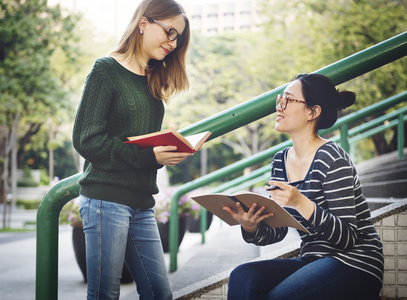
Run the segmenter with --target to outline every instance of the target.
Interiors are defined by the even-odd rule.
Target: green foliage
[[[201,36],[193,32],[188,64],[191,86],[189,91],[176,97],[167,109],[164,127],[183,128],[286,83],[299,73],[312,72],[391,37],[406,30],[407,18],[407,0],[382,0],[264,0],[260,12],[264,24],[259,32],[228,33],[215,36]],[[70,140],[71,126],[80,91],[88,71],[95,58],[105,54],[113,43],[98,44],[88,29],[92,26],[75,14],[67,14],[58,7],[50,8],[41,0],[20,1],[14,0],[0,1],[0,124],[10,125],[19,111],[21,118],[19,125],[19,135],[21,142],[28,140],[21,151],[27,153],[25,161],[32,160],[32,167],[48,169],[48,148],[54,149],[55,161],[55,175],[61,178],[69,176],[76,172]],[[274,131],[275,117],[269,116],[234,131],[208,143],[208,171],[210,172],[286,140],[287,136]],[[403,91],[407,80],[407,58],[403,58],[339,86],[356,92],[358,96],[356,105],[341,114],[346,114]],[[177,184],[200,176],[200,151],[180,165],[169,168],[171,184]],[[360,158],[372,156],[379,146],[370,141],[357,144]],[[391,144],[393,131],[384,133],[381,140],[386,144]],[[39,124],[39,130],[34,133],[32,124]]]
[[[78,227],[82,226],[82,222],[81,220],[79,211],[80,207],[77,198],[75,199],[70,201],[66,204],[63,207],[60,214],[59,221],[60,224],[68,224],[74,227]]]
[[[154,195],[154,198],[156,203],[154,207],[155,213],[155,217],[158,222],[164,224],[168,222],[171,214],[171,199],[177,188],[176,186],[172,186],[168,187],[162,188],[158,194]],[[189,198],[195,194],[189,193],[181,197],[178,202],[178,212],[179,216],[190,216],[196,219],[198,218],[200,210],[200,206],[196,204],[196,202]]]
[[[41,200],[17,200],[16,203],[17,206],[20,206],[27,210],[29,210],[38,209],[38,208],[40,204]]]
[[[48,175],[46,170],[42,169],[40,171],[40,183],[38,183],[42,186],[48,186],[50,183],[50,179]]]
[[[74,162],[73,157],[74,153],[73,152],[72,141],[64,141],[61,146],[54,151],[54,175],[62,179],[70,176],[77,173]],[[48,177],[49,163],[48,152],[45,145],[38,142],[35,149],[27,150],[26,155],[26,161],[32,169],[38,169],[42,170],[41,176],[45,176],[40,180],[45,183],[51,181]]]
[[[170,184],[173,185],[181,184],[200,177],[201,173],[201,161],[202,149],[196,153],[179,164],[168,168],[167,169],[170,179]],[[238,160],[243,158],[243,155],[239,153],[235,153],[230,147],[225,144],[221,143],[209,142],[203,146],[207,148],[207,153],[208,157],[207,162],[207,167],[208,173],[215,171],[219,169],[235,162]],[[226,181],[230,179],[230,178],[225,178],[222,180]],[[239,176],[235,175],[231,177],[232,178]]]
[[[31,172],[31,169],[27,167],[23,169],[23,175],[21,179],[19,181],[18,179],[17,186],[20,187],[36,187],[38,186],[38,182],[36,182]]]
[[[405,31],[407,22],[407,0],[384,1],[376,0],[305,0],[274,0],[262,2],[260,19],[264,20],[263,28],[258,32],[228,33],[215,36],[202,36],[194,33],[191,45],[188,67],[191,84],[190,91],[177,97],[168,107],[165,123],[168,127],[181,128],[185,127],[282,85],[290,81],[299,73],[310,73]],[[274,131],[275,117],[271,116],[243,127],[213,141],[208,152],[214,154],[207,160],[213,164],[210,171],[251,155],[286,140],[288,137]],[[407,59],[403,58],[341,85],[338,89],[346,89],[354,91],[358,94],[357,103],[350,109],[340,112],[340,117],[405,90],[405,83],[407,79]],[[173,184],[199,177],[199,152],[182,164],[169,168]],[[361,143],[358,150],[362,157],[371,157],[376,150],[371,143]],[[389,132],[382,140],[385,144],[390,142]],[[220,143],[228,146],[219,148]]]
[[[35,231],[35,229],[24,229],[26,228],[22,229],[18,229],[4,228],[0,228],[0,233],[18,232],[24,232],[31,231]]]
[[[0,1],[0,148],[4,145],[4,136],[17,135],[17,167],[21,168],[28,159],[23,158],[28,151],[39,151],[38,156],[46,158],[48,154],[45,141],[50,140],[49,147],[55,149],[61,147],[66,136],[57,134],[59,129],[72,121],[75,109],[71,102],[73,91],[78,88],[76,73],[83,67],[81,59],[83,55],[80,48],[77,25],[80,19],[80,15],[68,14],[58,6],[53,7],[47,6],[47,1],[37,0],[24,1],[10,0]],[[32,186],[30,182],[20,182],[25,186]],[[13,124],[17,125],[17,132],[13,132]],[[10,155],[2,151],[1,155]],[[4,171],[0,167],[0,173]]]
[[[29,116],[33,123],[44,121],[44,116],[50,116],[64,106],[64,100],[65,94],[64,89],[59,83],[52,71],[50,59],[57,48],[66,49],[74,63],[74,54],[68,52],[72,47],[68,46],[73,29],[72,25],[77,21],[77,17],[70,15],[64,18],[59,8],[51,8],[47,6],[46,1],[35,0],[22,2],[9,0],[1,3],[0,36],[0,91],[1,98],[6,105],[1,108],[2,117],[13,115],[19,111],[25,116]]]

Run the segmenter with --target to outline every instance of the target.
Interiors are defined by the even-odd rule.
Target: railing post
[[[41,202],[37,212],[37,226],[36,235],[37,235],[36,246],[36,300],[56,300],[58,297],[58,249],[59,227],[59,215],[62,208],[68,201],[78,196],[79,192],[79,187],[78,180],[82,173],[79,173],[61,181],[49,190]]]
[[[200,224],[201,240],[201,244],[204,244],[205,242],[205,235],[207,228],[207,211],[205,208],[201,207],[200,218]]]
[[[178,234],[179,223],[178,208],[178,203],[179,199],[182,194],[177,190],[171,199],[170,220],[170,236],[169,241],[170,263],[170,272],[175,272],[177,269],[177,264],[178,242],[179,239]]]
[[[340,128],[340,144],[343,149],[348,153],[349,153],[349,148],[348,135],[348,131],[349,127],[347,123],[344,123]]]
[[[397,135],[398,133],[397,139],[398,151],[398,155],[399,159],[403,158],[404,154],[404,132],[404,118],[402,112],[398,117],[398,126]]]

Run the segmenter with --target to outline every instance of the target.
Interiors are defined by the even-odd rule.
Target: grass
[[[0,233],[18,232],[24,232],[35,231],[35,229],[33,228],[25,228],[21,229],[5,228],[0,228]]]

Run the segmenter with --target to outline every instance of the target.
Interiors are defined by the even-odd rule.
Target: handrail
[[[398,126],[397,135],[397,145],[398,157],[399,159],[403,158],[404,154],[403,147],[404,149],[404,124],[407,120],[407,107],[398,110],[392,113],[386,115],[379,119],[385,120],[381,122],[378,120],[373,120],[367,123],[373,123],[371,124],[377,123],[377,125],[385,121],[389,122],[381,125],[374,128],[370,127],[371,129],[367,127],[363,128],[364,132],[356,132],[359,134],[349,138],[349,144],[351,145],[350,152],[349,152],[353,160],[354,152],[354,145],[356,142],[393,127]],[[387,119],[383,118],[388,115]],[[395,119],[391,121],[387,120]],[[353,136],[354,134],[349,133]]]
[[[403,124],[407,121],[407,115],[403,115],[407,113],[407,107],[405,107],[375,119],[351,129],[348,134],[349,139],[349,143],[351,147],[349,153],[353,161],[354,146],[355,142],[395,126],[398,125],[398,137],[397,141],[398,155],[401,160],[404,154],[403,148],[404,146],[404,128]],[[249,173],[236,178],[221,185],[210,191],[210,193],[218,193],[226,191],[230,194],[248,187],[250,187],[260,182],[266,182],[270,177],[270,165],[266,165]],[[200,226],[201,230],[201,243],[205,244],[205,233],[207,226],[207,213],[206,209],[202,207],[200,212],[201,222]],[[356,120],[352,114],[338,120],[338,122],[348,121],[349,123]],[[337,135],[329,139],[338,143],[341,139],[341,135]],[[384,121],[389,121],[388,123],[381,125],[379,124],[386,122]],[[362,111],[361,117],[365,114]],[[389,120],[396,118],[398,119],[390,121]],[[387,108],[382,106],[381,106],[381,108]],[[349,116],[348,120],[345,119]],[[354,137],[349,137],[354,135]]]
[[[43,198],[37,212],[36,295],[36,299],[40,300],[57,299],[58,295],[58,222],[59,214],[63,206],[69,201],[78,196],[79,187],[78,182],[80,174],[76,174],[61,181],[52,188]],[[407,55],[407,31],[394,37],[321,69],[315,72],[329,76],[336,85],[356,77]],[[275,112],[274,97],[284,89],[284,85],[206,119],[205,119],[179,131],[184,135],[208,130],[212,132],[210,140]],[[188,183],[178,190],[171,200],[171,215],[176,217],[170,218],[170,271],[175,271],[177,267],[177,260],[178,244],[174,241],[178,240],[178,198],[187,192],[197,187],[196,183]],[[235,167],[236,171],[249,165],[249,161],[242,160],[242,164]],[[220,172],[213,176],[220,180]],[[261,160],[262,156],[257,159]]]
[[[178,199],[186,193],[200,187],[223,178],[228,175],[232,174],[245,168],[262,162],[266,159],[270,159],[270,157],[280,150],[291,145],[291,139],[254,155],[194,180],[179,187],[172,197],[171,204],[171,215],[174,215],[174,209],[176,218],[170,218],[170,272],[176,271],[177,267],[177,260],[178,244],[173,242],[178,240],[178,217],[177,213],[178,209]],[[347,140],[347,137],[345,145],[342,136],[347,134],[349,124],[374,113],[382,111],[397,104],[407,100],[407,90],[353,113],[339,119],[333,127],[320,132],[324,135],[339,128],[346,130],[341,130],[341,147],[349,148]],[[202,219],[206,221],[205,213],[207,212],[203,209]],[[202,222],[203,227],[200,228],[205,228],[204,222]],[[201,230],[203,236],[205,230]],[[204,241],[205,237],[202,237],[202,241]]]
[[[321,130],[320,134],[324,135],[333,130],[340,129],[343,135],[345,135],[341,137],[341,146],[347,153],[349,150],[349,145],[347,139],[348,135],[347,130],[348,132],[348,124],[370,115],[372,111],[378,112],[378,111],[386,109],[394,105],[396,105],[404,101],[407,96],[407,90],[398,94],[376,103],[360,110],[350,114],[340,119],[328,130]],[[391,103],[391,106],[388,104]],[[342,129],[346,128],[346,130]]]
[[[392,38],[352,55],[315,72],[329,77],[335,85],[345,82],[397,59],[407,55],[407,31]],[[274,98],[279,93],[281,94],[286,85],[284,85],[222,112],[183,129],[179,131],[185,135],[207,130],[212,131],[211,139],[233,130],[275,112]],[[198,187],[193,183],[186,183],[177,190],[172,197],[171,204],[171,215],[176,217],[170,218],[170,272],[174,272],[177,268],[178,236],[178,199],[184,194]],[[347,149],[347,140],[343,139],[341,144]],[[342,126],[341,130],[345,136],[347,128],[346,126]],[[245,168],[246,160],[241,164]],[[215,173],[214,178],[220,176]]]
[[[395,126],[399,124],[400,120],[399,115],[403,116],[402,121],[407,123],[407,107],[404,107],[397,110],[355,127],[349,130],[349,142],[351,145],[355,142]],[[270,165],[267,165],[256,170],[247,175],[243,175],[223,184],[212,190],[208,193],[218,193],[226,191],[230,193],[241,190],[247,187],[251,187],[255,184],[268,179],[271,176],[270,171]],[[340,134],[328,139],[335,142],[340,142]],[[397,147],[399,148],[403,148],[403,143]],[[350,114],[340,119],[341,120],[347,118]],[[385,121],[390,121],[382,126]],[[352,117],[349,121],[355,121]]]
[[[394,61],[407,55],[407,31],[357,53],[331,64],[314,72],[328,76],[336,86],[338,85]],[[193,124],[180,130],[183,135],[188,135],[204,131],[211,131],[212,133],[208,140],[213,139],[247,124],[267,116],[275,112],[275,104],[274,100],[276,95],[282,92],[287,84],[286,84],[244,102]]]
[[[36,300],[58,299],[58,247],[59,225],[59,214],[62,208],[66,203],[79,195],[79,187],[78,180],[82,173],[78,173],[61,181],[50,189],[44,197],[39,206],[36,219],[37,226],[36,230],[37,234],[36,245]]]

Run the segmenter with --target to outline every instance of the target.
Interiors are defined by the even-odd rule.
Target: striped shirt
[[[366,200],[363,194],[356,170],[347,153],[334,142],[328,142],[319,148],[305,178],[305,182],[297,186],[301,193],[314,202],[315,209],[310,219],[306,221],[294,208],[288,208],[289,212],[310,231],[310,235],[298,230],[302,240],[301,247],[301,256],[315,256],[319,257],[330,256],[348,265],[368,273],[376,277],[381,281],[383,276],[383,262],[382,245],[379,237],[372,222],[370,211]],[[287,228],[270,228],[262,222],[254,236],[243,231],[243,236],[246,242],[262,245],[272,244],[281,241],[287,234]],[[271,180],[288,182],[286,166],[286,155],[289,147],[275,154],[271,168]]]

